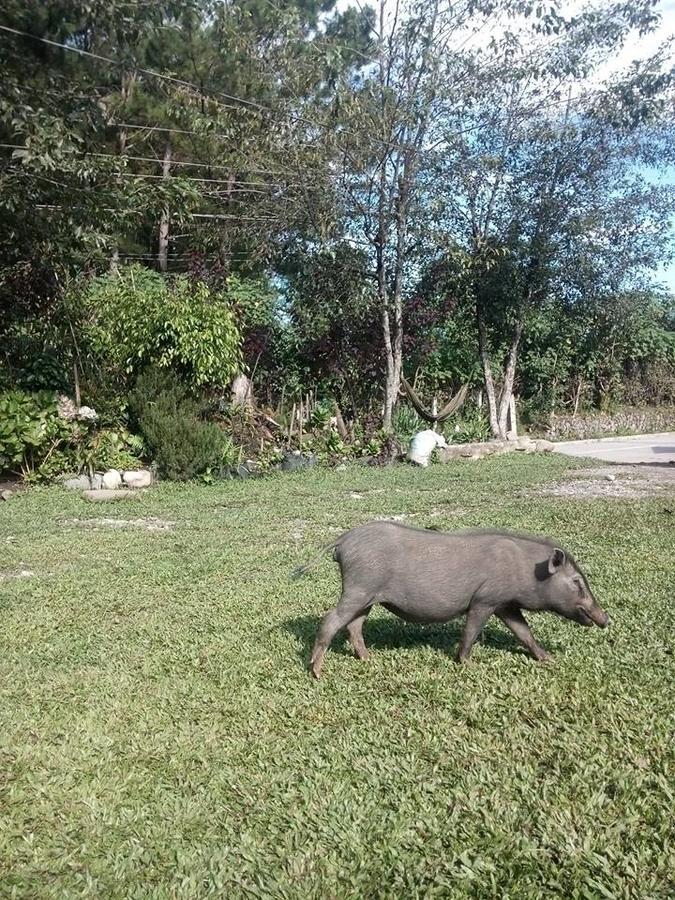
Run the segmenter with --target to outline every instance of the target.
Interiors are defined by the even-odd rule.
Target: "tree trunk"
[[[522,319],[519,319],[514,330],[514,333],[509,350],[502,388],[500,396],[498,420],[499,438],[505,438],[508,428],[507,423],[510,403],[513,392],[513,388],[515,377],[518,350],[523,328],[523,324]]]
[[[121,81],[122,116],[124,116],[128,102],[132,94],[135,82],[135,73],[129,74],[123,71]],[[119,155],[122,156],[126,153],[128,134],[126,128],[120,128],[118,142]],[[119,246],[115,246],[112,252],[110,262],[110,272],[114,273],[118,270],[119,262]]]
[[[382,319],[386,361],[385,391],[384,398],[383,428],[387,431],[391,431],[393,422],[393,412],[397,397],[401,371],[400,354],[397,365],[396,340],[392,341],[389,309],[384,307]]]
[[[481,364],[483,371],[485,391],[490,427],[494,438],[500,437],[496,394],[490,359],[487,337],[487,329],[483,311],[479,303],[477,303],[476,311],[478,330],[479,354]]]
[[[158,248],[158,264],[161,272],[166,272],[168,267],[168,251],[169,243],[170,213],[167,205],[163,210],[159,225]],[[172,150],[170,141],[166,142],[162,168],[162,172],[163,178],[168,179],[170,176],[170,171]]]

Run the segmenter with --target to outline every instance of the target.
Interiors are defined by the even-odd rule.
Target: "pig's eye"
[[[577,588],[578,591],[580,595],[584,595],[584,587],[583,582],[580,578],[576,577],[573,580],[573,582]]]

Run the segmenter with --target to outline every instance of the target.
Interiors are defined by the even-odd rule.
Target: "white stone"
[[[85,475],[78,476],[66,479],[62,483],[65,488],[71,490],[88,490],[91,486],[89,477]]]
[[[95,490],[99,490],[103,488],[103,475],[99,473],[95,473],[91,478],[91,489]]]
[[[122,484],[122,478],[119,472],[113,468],[103,474],[102,481],[103,487],[107,490],[114,490],[120,488]]]
[[[149,487],[152,483],[152,473],[146,469],[141,470],[127,471],[123,473],[123,482],[130,487],[139,488]]]

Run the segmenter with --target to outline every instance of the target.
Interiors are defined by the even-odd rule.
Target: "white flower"
[[[81,406],[77,412],[77,417],[81,420],[94,422],[99,418],[96,412],[93,408],[86,406]]]
[[[73,401],[65,395],[58,395],[57,411],[60,418],[70,421],[74,420],[77,416],[77,409]]]

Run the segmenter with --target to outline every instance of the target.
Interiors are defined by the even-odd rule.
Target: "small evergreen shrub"
[[[188,390],[172,372],[151,370],[140,376],[130,397],[129,410],[150,454],[154,459],[162,476],[170,480],[183,481],[217,472],[231,460],[232,446],[227,436],[217,424],[204,421],[205,405],[190,394]]]

